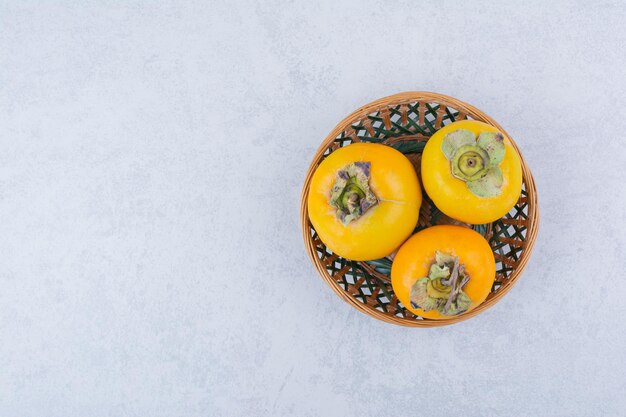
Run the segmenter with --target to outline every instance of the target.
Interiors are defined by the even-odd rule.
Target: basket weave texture
[[[512,288],[527,265],[538,232],[539,216],[535,184],[531,172],[516,144],[498,123],[476,108],[459,100],[441,94],[424,92],[406,92],[383,98],[360,108],[341,121],[326,138],[316,153],[306,177],[301,198],[301,223],[306,249],[318,272],[335,293],[359,311],[386,322],[413,327],[432,327],[456,323],[477,315],[493,305]],[[416,231],[437,224],[458,224],[472,228],[485,236],[493,250],[497,271],[494,284],[488,297],[481,305],[469,312],[442,320],[428,320],[415,315],[405,308],[395,295],[390,282],[391,258],[365,262],[358,262],[343,258],[333,253],[323,244],[309,220],[307,210],[307,199],[312,175],[323,159],[336,149],[354,142],[370,142],[386,144],[404,153],[413,163],[419,176],[421,153],[426,142],[438,129],[452,122],[465,119],[478,120],[494,126],[509,138],[521,157],[523,176],[522,193],[515,207],[504,217],[492,223],[483,225],[468,225],[447,217],[436,208],[425,193]]]

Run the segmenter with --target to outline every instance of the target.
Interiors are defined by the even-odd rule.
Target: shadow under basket
[[[539,216],[535,184],[530,170],[516,144],[501,126],[483,112],[468,104],[448,96],[425,92],[406,92],[383,98],[361,107],[340,122],[326,138],[316,153],[307,173],[301,197],[301,223],[306,249],[311,260],[322,277],[338,296],[363,313],[392,324],[416,327],[432,327],[446,325],[462,321],[481,313],[493,305],[508,292],[519,278],[527,264],[537,236]],[[381,143],[393,147],[406,155],[413,163],[420,178],[421,153],[427,141],[438,129],[452,122],[465,119],[478,120],[494,126],[511,139],[512,144],[520,155],[523,173],[523,183],[521,197],[511,211],[502,218],[490,224],[472,225],[461,223],[446,216],[433,205],[425,192],[416,232],[432,225],[441,224],[455,224],[473,228],[485,237],[493,250],[497,270],[494,284],[486,300],[472,311],[442,320],[429,320],[415,315],[404,307],[395,295],[390,282],[391,258],[362,262],[354,261],[340,257],[329,250],[319,238],[308,217],[307,200],[312,176],[321,161],[336,149],[357,142]]]

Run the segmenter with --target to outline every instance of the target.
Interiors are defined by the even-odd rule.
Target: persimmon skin
[[[454,317],[442,315],[436,310],[424,311],[419,308],[412,308],[410,301],[410,292],[413,285],[418,279],[428,276],[429,269],[435,260],[435,251],[442,251],[459,257],[460,264],[464,264],[470,279],[463,289],[472,301],[468,311],[474,309],[484,301],[490,292],[494,281],[496,270],[494,255],[487,241],[478,233],[466,227],[449,225],[431,226],[415,234],[402,245],[393,260],[391,271],[391,281],[394,292],[398,298],[407,309],[419,316],[430,319],[444,319]]]
[[[333,252],[345,258],[360,261],[376,259],[389,255],[409,237],[417,224],[419,211],[422,200],[421,188],[413,165],[402,153],[386,145],[367,143],[354,143],[333,151],[317,168],[311,180],[307,203],[309,218],[323,243]],[[368,209],[360,218],[345,225],[336,217],[336,208],[329,204],[331,190],[336,180],[337,172],[349,164],[365,160],[371,164],[369,186],[380,202]]]
[[[503,175],[502,193],[498,196],[486,198],[477,196],[470,191],[465,182],[453,176],[450,166],[450,162],[445,156],[441,148],[444,137],[449,133],[458,129],[465,129],[471,131],[477,135],[482,132],[500,132],[497,128],[479,121],[469,120],[464,120],[452,123],[440,129],[429,139],[422,154],[421,173],[423,184],[426,192],[436,206],[445,214],[460,221],[472,224],[484,224],[498,220],[506,214],[514,207],[520,196],[522,184],[522,176],[521,159],[508,138],[504,135],[505,153],[504,158],[499,165]]]

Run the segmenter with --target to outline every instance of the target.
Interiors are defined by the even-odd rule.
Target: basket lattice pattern
[[[371,142],[389,145],[404,153],[413,163],[419,175],[421,153],[430,136],[442,127],[457,120],[470,119],[480,120],[495,126],[505,133],[499,125],[475,108],[452,98],[430,93],[405,93],[380,100],[362,108],[343,121],[327,139],[311,167],[304,187],[302,212],[305,238],[311,257],[322,276],[341,297],[360,310],[377,318],[393,323],[411,326],[435,326],[453,323],[477,314],[490,306],[508,291],[525,266],[536,235],[538,223],[538,215],[535,189],[531,174],[522,158],[524,180],[522,193],[515,207],[505,216],[494,223],[482,225],[464,225],[474,228],[488,240],[493,250],[497,265],[497,275],[490,294],[483,304],[469,313],[445,320],[427,320],[414,315],[402,305],[394,294],[389,277],[392,259],[387,258],[366,262],[358,262],[342,258],[330,251],[319,238],[308,220],[305,204],[311,174],[323,159],[336,149],[354,142]],[[423,192],[424,198],[416,231],[437,224],[464,224],[443,215]]]

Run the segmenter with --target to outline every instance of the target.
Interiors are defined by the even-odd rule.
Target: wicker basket
[[[539,219],[536,190],[532,174],[521,154],[523,177],[522,195],[516,205],[506,216],[495,222],[484,225],[468,225],[484,235],[492,247],[496,261],[497,272],[494,284],[486,301],[472,311],[445,320],[428,320],[414,315],[399,302],[393,291],[389,276],[392,259],[384,258],[376,261],[358,262],[343,258],[333,253],[321,242],[309,220],[306,202],[313,173],[322,160],[336,149],[354,142],[371,142],[387,144],[403,152],[413,163],[419,175],[421,152],[430,136],[443,126],[457,120],[470,119],[478,120],[494,126],[510,137],[498,123],[476,108],[459,100],[440,94],[424,92],[406,92],[380,99],[360,108],[341,121],[326,138],[316,153],[307,173],[301,198],[301,224],[307,252],[322,277],[337,295],[360,311],[383,321],[400,325],[418,327],[432,327],[456,323],[477,315],[493,305],[510,290],[521,274],[529,259],[537,234]],[[444,215],[432,203],[425,194],[416,232],[434,224],[462,224]],[[511,140],[519,153],[518,146]]]

